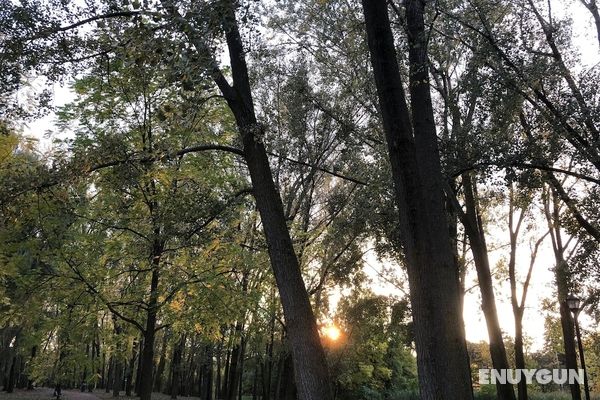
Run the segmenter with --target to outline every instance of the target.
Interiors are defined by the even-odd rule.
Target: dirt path
[[[0,400],[52,400],[56,398],[53,396],[54,390],[53,388],[37,388],[34,390],[29,391],[23,390],[17,390],[12,394],[2,393],[0,396]],[[100,398],[92,393],[82,392],[78,390],[62,390],[61,400],[101,400]]]
[[[99,400],[98,396],[94,395],[94,393],[84,392],[79,391],[81,390],[63,390],[62,393],[61,400]],[[52,393],[49,394],[52,395]]]

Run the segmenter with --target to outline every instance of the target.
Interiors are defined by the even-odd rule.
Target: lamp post
[[[573,295],[569,295],[566,299],[567,305],[569,309],[573,314],[576,333],[578,343],[578,347],[580,355],[581,365],[584,375],[584,388],[586,400],[590,400],[590,394],[585,363],[583,347],[578,320],[578,316],[581,310],[581,300]]]

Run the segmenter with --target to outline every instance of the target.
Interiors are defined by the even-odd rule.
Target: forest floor
[[[53,395],[54,389],[48,388],[37,388],[33,390],[16,390],[12,393],[0,392],[0,399],[5,400],[50,400],[54,398]],[[62,393],[61,400],[99,400],[100,397],[95,395],[94,393],[87,393],[76,390],[63,390]]]
[[[99,390],[93,393],[97,399],[105,400],[109,400],[113,399],[112,392],[107,393],[103,390]],[[152,394],[152,400],[171,400],[171,396],[166,394],[154,392]],[[139,400],[139,397],[133,396],[130,397],[126,396],[124,392],[121,392],[119,400]],[[180,400],[200,400],[200,397],[194,397],[178,396],[177,399]],[[93,400],[91,399],[85,399],[83,398],[79,399],[65,399],[68,400]],[[3,400],[0,396],[0,400]]]
[[[37,388],[33,390],[16,390],[12,393],[0,392],[0,400],[52,400],[54,390],[51,388]],[[82,392],[79,390],[63,390],[62,393],[61,400],[108,400],[113,399],[112,392],[107,393],[103,390],[98,390],[92,393]],[[152,393],[152,400],[170,400],[170,396],[162,393]],[[131,400],[138,398],[134,396],[128,398],[123,391],[118,400]],[[199,400],[199,397],[190,397],[178,396],[178,399],[183,400]]]

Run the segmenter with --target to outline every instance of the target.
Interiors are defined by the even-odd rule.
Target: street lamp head
[[[574,313],[578,312],[580,307],[581,300],[573,295],[569,295],[566,299],[566,302],[569,309]]]

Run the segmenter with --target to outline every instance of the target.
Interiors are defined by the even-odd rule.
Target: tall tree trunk
[[[159,392],[162,390],[163,376],[166,363],[166,356],[168,341],[168,332],[166,329],[163,333],[160,353],[159,360],[154,378],[154,391]]]
[[[569,269],[568,263],[564,256],[565,248],[562,239],[560,220],[560,212],[558,202],[558,196],[555,186],[551,196],[549,192],[545,197],[544,202],[544,208],[552,242],[553,249],[555,257],[555,280],[557,291],[563,337],[563,341],[565,354],[565,367],[568,369],[577,369],[577,356],[575,340],[574,323],[566,302],[571,286],[571,275]],[[570,386],[571,395],[573,400],[581,400],[581,393],[579,385],[575,380]]]
[[[243,335],[240,340],[241,344],[240,349],[239,364],[238,383],[239,381],[238,388],[238,400],[242,400],[243,394],[243,383],[245,363],[246,341]],[[293,374],[290,378],[291,381],[293,381]]]
[[[152,389],[153,385],[154,355],[154,346],[156,330],[158,307],[158,294],[160,258],[162,254],[162,245],[157,238],[153,246],[151,263],[152,267],[152,273],[145,329],[143,333],[144,337],[144,345],[141,357],[141,368],[139,388],[139,393],[140,400],[151,400]]]
[[[117,354],[113,359],[114,364],[112,384],[112,397],[119,397],[121,388],[122,380],[122,362]]]
[[[563,335],[563,342],[565,353],[565,368],[575,370],[577,369],[577,358],[574,327],[574,322],[569,309],[564,299],[559,298],[560,304],[561,327]],[[570,384],[570,388],[572,400],[581,400],[581,390],[578,382],[573,380],[573,384]]]
[[[144,342],[143,335],[142,333],[142,337],[139,344],[138,357],[137,367],[136,372],[135,385],[134,390],[136,394],[139,394],[139,387],[141,379],[142,367],[142,358]]]
[[[222,338],[218,346],[217,351],[216,362],[217,360],[216,370],[215,393],[215,395],[217,399],[222,399],[220,391],[222,378],[222,354],[223,348],[224,338]]]
[[[424,1],[406,0],[406,18],[408,26],[412,123],[404,95],[388,13],[386,0],[363,0],[368,42],[392,170],[397,205],[399,209],[401,238],[406,258],[415,333],[421,399],[467,400],[473,398],[470,371],[461,312],[458,270],[451,246],[444,204],[443,185],[429,85],[426,35],[423,16]]]
[[[470,171],[462,175],[463,188],[465,197],[465,220],[464,227],[470,243],[477,274],[482,300],[482,307],[488,332],[490,353],[494,369],[501,370],[510,368],[503,339],[496,306],[492,277],[484,228],[481,220],[477,196],[476,184],[472,177]],[[497,382],[496,389],[499,400],[514,400],[515,396],[512,384],[508,383],[504,384]]]
[[[33,363],[37,354],[37,346],[33,346],[31,350],[30,361],[30,363]],[[33,390],[34,388],[34,380],[29,377],[28,376],[27,386],[27,390]]]
[[[526,369],[524,351],[523,336],[522,313],[517,314],[519,315],[515,315],[515,341],[514,345],[515,353],[515,369]],[[518,384],[518,400],[528,400],[527,387],[527,383],[525,379],[521,379],[521,380]]]
[[[114,363],[113,378],[112,389],[113,393],[113,397],[119,397],[122,383],[123,373],[123,363],[121,355],[121,338],[120,338],[122,330],[121,326],[117,323],[117,317],[113,314],[113,319],[115,335],[116,340],[115,353],[113,357]]]
[[[234,85],[225,89],[225,97],[234,115],[238,129],[242,139],[244,154],[253,186],[253,192],[262,222],[268,248],[271,264],[279,292],[292,350],[295,374],[300,400],[330,400],[332,396],[324,350],[322,346],[316,322],[287,225],[280,196],[275,186],[265,147],[261,139],[265,128],[256,119],[242,39],[238,28],[233,1],[225,0],[225,28]]]
[[[101,384],[101,388],[105,388],[106,386],[106,354],[104,351],[102,354],[102,361]]]
[[[240,368],[242,354],[241,349],[243,329],[241,321],[237,321],[234,331],[233,340],[235,343],[231,353],[230,366],[228,372],[227,389],[225,399],[228,400],[234,400],[237,396],[238,392]]]
[[[253,187],[253,193],[262,223],[272,268],[274,274],[290,335],[293,351],[296,379],[301,400],[328,400],[332,398],[324,350],[321,344],[318,329],[288,229],[280,196],[275,186],[265,147],[262,141],[265,129],[257,120],[254,107],[244,48],[236,18],[236,2],[232,0],[223,0],[219,2],[222,7],[221,13],[231,65],[232,85],[230,85],[220,69],[210,48],[206,43],[201,33],[194,30],[177,10],[172,1],[162,0],[164,6],[205,59],[207,54],[212,55],[210,74],[219,88],[234,116],[243,146],[243,155],[249,171]]]
[[[186,340],[186,335],[183,335],[180,340],[175,346],[171,366],[171,388],[170,393],[171,399],[177,399],[178,393],[179,395],[181,376],[181,366],[183,354],[184,349]]]
[[[11,360],[10,365],[8,377],[6,386],[5,387],[5,391],[8,393],[13,393],[15,385],[16,373],[17,356],[18,355],[14,354]]]
[[[258,357],[256,357],[254,371],[253,375],[252,396],[252,400],[257,400],[258,398],[258,383],[259,365],[259,361]]]
[[[205,349],[205,356],[201,370],[202,376],[202,383],[200,393],[200,400],[212,400],[213,384],[212,386],[213,376],[213,349],[212,345],[207,345]]]
[[[112,384],[114,368],[113,369],[114,361],[114,356],[110,355],[108,362],[108,369],[106,377],[105,388],[105,392],[109,394],[112,387]]]
[[[135,364],[138,357],[137,351],[138,347],[136,341],[135,343],[135,339],[132,344],[132,355],[129,361],[127,370],[126,379],[125,393],[127,397],[131,397],[132,395],[133,383],[135,367]]]
[[[223,399],[227,396],[229,384],[231,364],[231,351],[229,348],[230,344],[229,342],[226,352],[225,366],[222,383],[222,386],[219,393],[219,399]],[[231,336],[230,341],[231,343]]]

